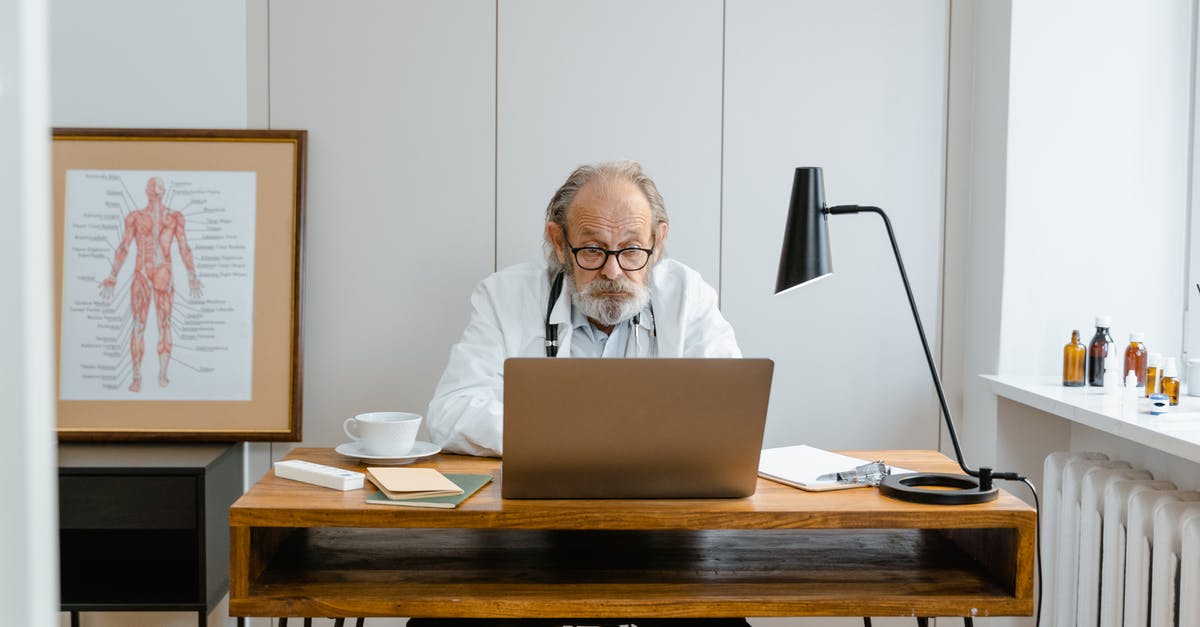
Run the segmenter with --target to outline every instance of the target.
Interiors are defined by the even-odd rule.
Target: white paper
[[[251,400],[252,387],[256,180],[255,172],[209,171],[71,170],[66,173],[63,257],[60,393],[62,400]],[[130,235],[118,273],[107,290],[102,282],[110,277],[128,230]],[[191,282],[186,261],[190,253],[198,284]],[[139,311],[145,314],[144,329],[137,325]],[[160,204],[150,202],[152,193],[162,199]],[[161,181],[157,192],[151,189],[154,179]],[[135,386],[135,370],[141,378]],[[141,350],[140,361],[132,356]]]
[[[826,474],[846,471],[875,460],[864,460],[804,445],[795,445],[784,447],[763,449],[760,456],[759,475],[768,479],[810,491],[820,491],[864,487],[862,484],[840,483],[833,480],[819,481],[818,477]],[[900,468],[890,467],[893,474],[907,473],[912,471]]]

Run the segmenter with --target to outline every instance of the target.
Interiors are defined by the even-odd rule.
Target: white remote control
[[[285,460],[274,463],[274,467],[276,476],[343,491],[362,488],[364,484],[364,475],[361,473],[300,460]]]

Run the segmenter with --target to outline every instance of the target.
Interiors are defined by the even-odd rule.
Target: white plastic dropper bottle
[[[1124,382],[1124,387],[1122,393],[1122,415],[1129,417],[1136,415],[1138,403],[1139,393],[1137,377],[1135,371],[1131,369],[1127,373]]]

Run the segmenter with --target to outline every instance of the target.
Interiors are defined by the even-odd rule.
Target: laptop
[[[688,498],[745,497],[755,492],[773,369],[770,359],[700,359],[678,358],[650,359],[579,359],[513,358],[505,361],[502,491],[503,498]]]

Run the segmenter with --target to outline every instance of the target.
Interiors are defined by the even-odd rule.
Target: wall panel
[[[192,128],[245,128],[247,112],[246,55],[246,0],[228,0],[161,2],[154,0],[126,0],[119,3],[82,0],[56,0],[51,3],[51,112],[54,125],[64,126]]]
[[[502,0],[499,5],[498,86],[498,215],[497,234],[499,267],[541,257],[545,206],[575,165],[622,158],[640,161],[659,186],[672,222],[668,238],[669,254],[699,270],[710,283],[718,287],[720,227],[721,29],[722,7],[718,0],[666,0],[657,2],[593,0],[566,3],[555,0]]]
[[[723,253],[723,309],[737,330],[745,354],[777,360],[766,444],[806,443],[829,448],[936,448],[939,416],[930,378],[882,222],[873,214],[830,218],[829,226],[835,276],[778,297],[773,291],[794,166],[823,166],[828,204],[878,205],[891,216],[927,333],[937,355],[944,156],[948,10],[945,0],[898,3],[882,1],[832,3],[729,0],[726,21],[726,46]]]
[[[423,414],[446,359],[468,318],[468,297],[474,284],[492,269],[494,254],[494,2],[487,0],[447,3],[436,0],[381,0],[348,4],[313,1],[273,2],[270,11],[271,125],[276,128],[305,128],[310,132],[305,297],[304,439],[307,445],[334,445],[345,440],[341,421],[354,413],[380,409],[409,410]]]

